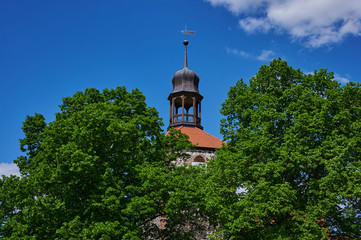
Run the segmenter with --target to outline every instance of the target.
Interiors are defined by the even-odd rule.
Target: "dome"
[[[189,92],[194,92],[199,93],[198,87],[199,83],[199,76],[193,71],[189,69],[187,68],[189,67],[185,67],[182,69],[177,71],[174,75],[172,79],[173,89],[172,93],[180,92],[184,91]]]

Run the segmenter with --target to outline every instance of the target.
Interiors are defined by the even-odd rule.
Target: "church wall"
[[[205,163],[216,157],[215,151],[213,150],[206,150],[200,149],[197,149],[193,150],[184,150],[183,153],[184,153],[188,156],[185,158],[181,157],[177,159],[175,163],[176,165],[177,166],[192,165],[192,162],[205,162]],[[204,160],[205,161],[200,161],[200,158],[198,157],[202,157]]]

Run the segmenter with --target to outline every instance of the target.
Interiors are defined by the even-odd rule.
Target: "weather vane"
[[[195,33],[195,31],[193,31],[187,30],[187,23],[185,23],[185,29],[180,32],[185,35],[185,41],[187,39],[187,35],[194,35]]]
[[[188,67],[187,54],[187,47],[188,43],[187,39],[187,35],[194,35],[195,33],[195,31],[193,31],[187,30],[187,23],[185,23],[185,29],[180,32],[185,35],[185,41],[184,39],[183,43],[185,47],[184,65],[184,67]]]

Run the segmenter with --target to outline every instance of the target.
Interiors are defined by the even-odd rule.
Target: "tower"
[[[193,150],[184,150],[190,157],[185,162],[179,161],[175,164],[180,165],[186,164],[189,165],[196,165],[203,162],[204,163],[208,161],[213,157],[215,157],[215,149],[222,147],[223,141],[204,131],[201,122],[201,104],[203,97],[200,93],[199,88],[200,77],[196,73],[188,68],[187,51],[188,41],[184,39],[183,43],[185,48],[183,69],[176,71],[172,79],[172,83],[173,89],[168,98],[170,105],[170,113],[168,131],[171,127],[177,129],[188,136],[191,143],[197,147]],[[193,34],[193,31],[183,30],[183,34]]]
[[[203,96],[199,92],[198,86],[199,84],[199,76],[192,70],[188,69],[187,56],[187,49],[188,41],[184,39],[183,43],[185,47],[184,65],[183,69],[177,71],[174,75],[172,79],[173,90],[170,94],[168,98],[170,102],[170,121],[168,129],[172,127],[176,128],[182,126],[196,127],[202,129],[201,122],[201,103]]]
[[[168,131],[171,127],[179,130],[184,134],[188,135],[190,142],[196,147],[193,149],[184,149],[183,152],[187,155],[186,158],[180,157],[176,159],[173,163],[177,166],[205,164],[211,159],[216,157],[216,149],[220,148],[224,143],[219,139],[204,131],[201,122],[201,102],[203,98],[199,91],[199,76],[193,71],[188,68],[187,53],[187,47],[189,43],[186,39],[183,42],[185,48],[183,69],[176,71],[172,79],[173,90],[168,97],[170,104],[170,113]],[[208,239],[207,237],[213,230],[207,221],[202,221],[203,228],[205,229],[195,234],[195,238],[199,240],[204,240]],[[164,228],[167,220],[166,216],[164,216],[160,219],[159,226],[160,228]],[[183,34],[193,34],[192,31],[183,30]],[[192,226],[188,225],[184,228],[191,228]]]

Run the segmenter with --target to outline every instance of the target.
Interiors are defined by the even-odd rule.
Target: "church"
[[[204,131],[201,122],[201,104],[203,97],[200,93],[199,88],[199,83],[200,79],[198,74],[188,68],[187,51],[188,41],[184,39],[183,43],[185,47],[184,61],[184,65],[183,69],[176,71],[172,79],[173,90],[169,95],[168,99],[170,103],[170,113],[168,130],[172,128],[179,130],[188,136],[191,143],[196,146],[194,150],[186,152],[190,157],[185,163],[181,161],[176,163],[178,165],[196,165],[205,163],[215,156],[215,150],[222,147],[223,141]]]
[[[204,131],[201,122],[201,104],[203,97],[200,93],[199,88],[199,83],[200,79],[198,74],[188,68],[187,55],[187,51],[188,41],[184,39],[183,43],[185,48],[184,63],[183,69],[176,71],[172,79],[173,90],[168,97],[170,104],[169,124],[167,130],[171,128],[177,129],[188,136],[190,142],[196,147],[191,150],[184,149],[184,153],[188,156],[186,159],[180,158],[175,162],[176,166],[193,165],[205,164],[213,158],[215,157],[216,149],[221,148],[224,142],[216,137]],[[203,240],[208,239],[207,237],[213,230],[209,227],[207,222],[204,223],[206,230],[195,237],[196,239]],[[157,224],[160,229],[166,228],[166,224],[167,218],[164,216],[156,220]]]

